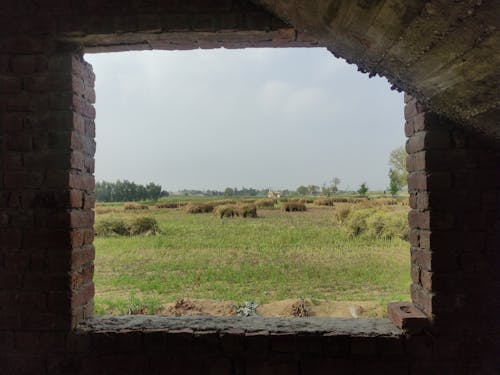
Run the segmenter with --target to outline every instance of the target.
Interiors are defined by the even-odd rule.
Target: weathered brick
[[[21,81],[19,78],[11,76],[1,76],[0,74],[0,94],[12,94],[19,93],[21,90]]]

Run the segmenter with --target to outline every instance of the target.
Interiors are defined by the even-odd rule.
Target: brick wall
[[[165,48],[194,48],[202,45],[198,41],[209,40],[207,46],[232,45],[294,45],[298,37],[289,27],[244,1],[126,1],[114,2],[90,1],[78,2],[56,1],[40,7],[37,2],[6,0],[0,4],[0,374],[158,373],[162,371],[183,374],[203,372],[222,374],[308,374],[333,372],[346,373],[395,373],[428,374],[495,373],[499,338],[497,313],[499,289],[499,208],[500,168],[498,147],[439,116],[429,113],[413,99],[406,98],[406,124],[411,212],[412,302],[433,321],[430,329],[415,335],[392,337],[338,335],[333,332],[324,332],[311,335],[223,331],[219,332],[177,331],[75,332],[72,327],[92,314],[93,282],[93,232],[94,108],[93,76],[91,68],[81,57],[81,45],[102,48],[125,43],[125,49],[151,48],[160,38]],[[174,14],[179,30],[165,23]],[[204,19],[211,25],[202,31],[197,23]],[[223,24],[224,16],[233,19],[233,23]],[[178,3],[183,3],[182,8],[166,9]]]
[[[459,367],[477,371],[480,366],[486,366],[493,373],[494,362],[498,355],[498,310],[500,291],[499,262],[500,228],[499,190],[500,186],[500,154],[498,146],[476,134],[469,133],[456,124],[430,112],[425,113],[426,108],[407,96],[405,110],[408,160],[410,201],[411,251],[412,300],[432,321],[431,332],[435,341],[434,356],[442,363],[449,362]]]

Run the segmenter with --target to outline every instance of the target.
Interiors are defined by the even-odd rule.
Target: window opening
[[[142,52],[86,55],[96,74],[97,111],[96,196],[95,310],[97,314],[149,314],[172,315],[199,314],[229,315],[378,317],[384,315],[387,301],[409,299],[409,262],[406,194],[399,164],[404,157],[398,149],[404,144],[402,95],[390,91],[386,80],[360,75],[353,67],[333,57],[325,48],[293,49],[201,50],[174,52]],[[395,159],[388,165],[390,155]]]

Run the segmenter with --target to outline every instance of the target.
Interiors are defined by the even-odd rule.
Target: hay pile
[[[304,202],[302,201],[288,201],[290,202],[283,203],[282,206],[282,210],[286,212],[295,212],[306,211],[306,206]]]
[[[146,235],[155,235],[161,233],[157,222],[155,218],[144,216],[139,216],[126,220],[122,218],[110,217],[97,220],[94,226],[95,234],[97,236],[101,236],[105,237],[112,236],[123,236]]]
[[[124,204],[124,210],[146,210],[150,208],[146,205],[141,204],[133,202],[129,202]]]

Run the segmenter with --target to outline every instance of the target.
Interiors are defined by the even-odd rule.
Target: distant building
[[[280,198],[281,194],[281,192],[277,192],[269,191],[267,195],[269,199],[270,198]]]

